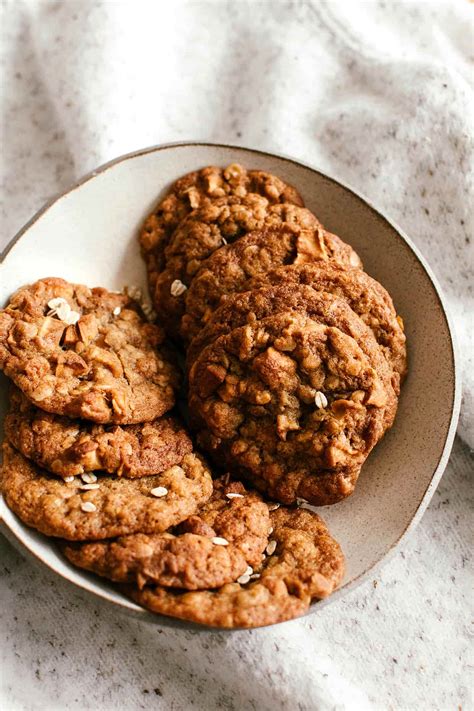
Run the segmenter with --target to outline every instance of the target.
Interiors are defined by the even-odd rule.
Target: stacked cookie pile
[[[194,451],[192,440],[176,414],[171,414],[180,378],[162,328],[147,321],[139,304],[128,296],[48,278],[20,289],[0,313],[0,367],[11,380],[10,409],[5,420],[1,489],[8,506],[28,525],[57,540],[64,554],[73,564],[118,583],[129,596],[155,612],[216,626],[247,627],[273,623],[303,614],[313,598],[329,596],[343,575],[343,555],[321,520],[314,512],[267,502],[227,473],[213,475],[202,457]],[[172,209],[168,221],[178,219]]]
[[[292,505],[302,500],[315,505],[334,504],[352,493],[366,457],[394,421],[401,381],[407,371],[404,327],[386,290],[363,271],[361,260],[350,246],[326,230],[306,207],[297,191],[271,174],[231,165],[224,170],[210,167],[180,178],[143,226],[140,239],[158,319],[170,336],[186,348],[189,386],[189,418],[200,447],[214,460],[280,503]]]

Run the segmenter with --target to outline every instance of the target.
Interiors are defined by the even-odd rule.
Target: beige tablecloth
[[[465,397],[459,434],[473,446],[473,313],[472,181],[472,7],[463,0],[448,2],[171,2],[70,0],[66,3],[17,0],[3,3],[2,35],[3,201],[2,240],[5,244],[43,202],[94,167],[127,151],[162,142],[195,139],[235,143],[283,152],[312,163],[352,185],[394,220],[411,236],[431,265],[445,291],[457,331],[463,363]],[[379,576],[315,616],[272,629],[228,635],[175,632],[125,618],[24,561],[2,540],[2,627],[5,635],[0,706],[6,709],[251,709],[469,709],[467,637],[469,475],[472,465],[465,445],[458,441],[446,474],[419,528]]]

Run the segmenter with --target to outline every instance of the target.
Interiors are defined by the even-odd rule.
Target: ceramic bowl
[[[71,281],[120,289],[126,284],[146,287],[145,271],[136,240],[138,228],[161,194],[181,175],[209,164],[224,166],[233,162],[274,173],[299,189],[307,205],[329,229],[354,246],[364,262],[366,271],[387,287],[405,323],[409,354],[409,374],[403,389],[395,425],[372,453],[363,470],[354,494],[346,501],[320,511],[347,556],[347,572],[342,586],[327,602],[335,601],[374,572],[374,568],[390,555],[420,519],[438,483],[447,462],[455,432],[460,400],[452,332],[441,292],[425,260],[405,235],[390,221],[353,190],[313,168],[289,158],[240,147],[192,143],[158,146],[121,157],[88,175],[37,213],[6,248],[0,268],[0,305],[6,303],[11,293],[22,285],[45,276],[59,276]],[[123,609],[160,624],[184,627],[194,626],[144,611],[100,579],[75,569],[60,556],[51,541],[26,526],[0,501],[1,528],[11,541],[75,585]],[[0,416],[4,415],[6,404],[6,383],[3,379]],[[315,612],[323,603],[315,602],[310,611]]]

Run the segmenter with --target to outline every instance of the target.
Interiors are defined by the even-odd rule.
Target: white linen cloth
[[[443,287],[456,328],[463,363],[464,399],[459,434],[474,447],[473,285],[474,257],[472,242],[472,8],[466,0],[447,2],[186,2],[70,0],[66,3],[13,0],[2,4],[3,85],[2,90],[3,241],[4,245],[45,200],[95,167],[123,153],[157,143],[193,139],[246,145],[292,155],[340,178],[365,195],[409,234],[427,259]],[[127,620],[26,563],[2,542],[3,562],[17,568],[5,581],[5,610],[15,610],[15,623],[9,616],[4,625],[11,640],[4,649],[7,659],[3,691],[6,709],[121,708],[325,709],[452,708],[468,703],[468,684],[462,674],[467,633],[457,607],[468,590],[451,582],[461,571],[468,553],[466,511],[468,461],[460,443],[422,525],[381,575],[377,598],[369,583],[316,617],[257,632],[207,635],[173,632]],[[35,598],[25,598],[25,589],[35,589]]]

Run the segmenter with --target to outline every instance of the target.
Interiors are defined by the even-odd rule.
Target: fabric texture
[[[459,435],[473,448],[474,387],[472,197],[472,8],[466,0],[443,2],[355,2],[341,0],[305,2],[182,2],[70,0],[66,2],[12,0],[2,3],[3,78],[2,83],[2,247],[45,201],[95,167],[124,153],[158,143],[193,139],[239,144],[287,154],[311,164],[353,186],[402,228],[421,250],[442,285],[456,329],[462,362],[464,393]],[[3,565],[17,568],[6,578],[5,599],[17,621],[5,624],[16,656],[5,674],[7,709],[218,708],[300,709],[467,708],[469,694],[462,670],[467,631],[458,609],[467,590],[453,587],[469,553],[464,522],[468,470],[466,449],[458,441],[456,454],[418,531],[378,578],[377,592],[369,582],[347,598],[323,609],[320,616],[260,632],[212,635],[181,633],[125,620],[22,561],[3,543]],[[35,606],[28,605],[25,590],[35,588]],[[55,604],[69,612],[58,620]],[[134,657],[128,670],[121,668],[128,656]],[[17,680],[28,670],[27,679],[20,687]]]

